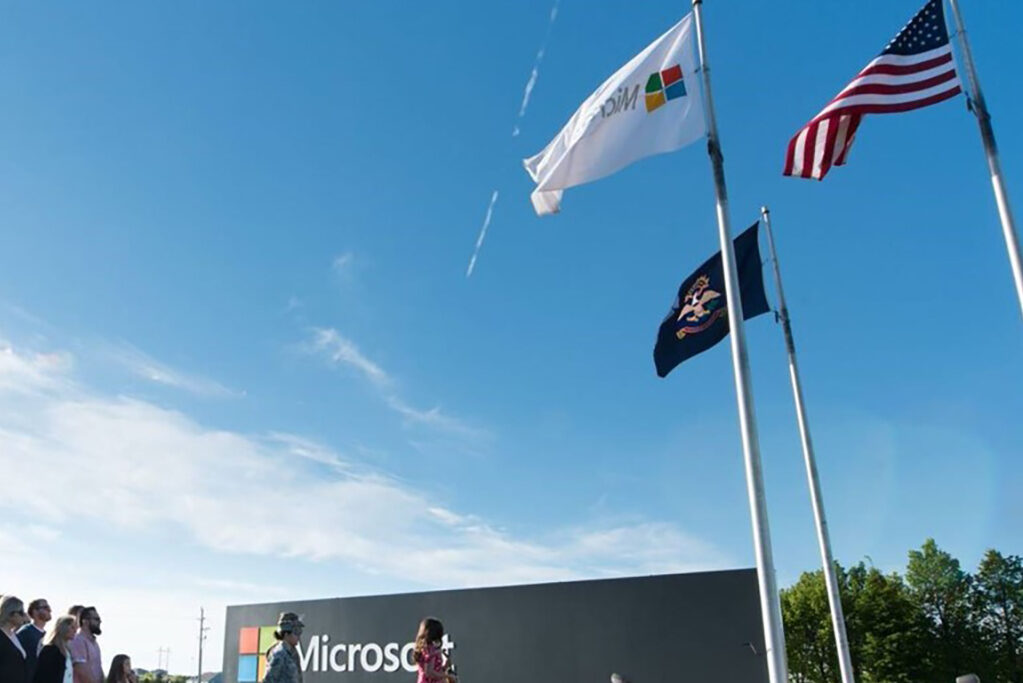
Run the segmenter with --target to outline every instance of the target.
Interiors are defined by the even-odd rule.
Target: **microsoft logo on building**
[[[648,78],[645,89],[645,103],[647,112],[651,112],[664,105],[668,101],[683,97],[687,94],[680,65],[676,65],[652,74]]]
[[[414,674],[418,669],[411,657],[416,643],[394,641],[385,643],[333,641],[329,633],[310,635],[305,643],[300,642],[297,647],[300,669],[304,672],[317,673],[321,672],[348,673],[360,672],[373,673],[379,672],[392,673],[402,670]],[[237,683],[258,683],[265,679],[267,664],[266,654],[277,642],[274,634],[278,627],[271,625],[259,627],[243,627],[239,629]],[[442,649],[447,652],[454,648],[456,643],[445,633]]]
[[[239,636],[238,683],[257,683],[264,679],[266,671],[266,652],[277,642],[274,636],[276,625],[257,627],[244,627],[240,629]]]

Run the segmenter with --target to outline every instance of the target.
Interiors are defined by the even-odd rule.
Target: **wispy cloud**
[[[35,352],[27,354],[20,354],[7,342],[0,338],[0,391],[19,392],[29,394],[56,387],[63,381],[62,376],[64,372],[70,370],[72,363],[71,354],[64,352]]]
[[[0,501],[0,546],[20,559],[4,573],[5,585],[31,596],[44,595],[61,606],[86,599],[100,605],[106,619],[104,641],[117,650],[136,652],[144,664],[153,660],[150,623],[157,617],[164,626],[160,641],[186,652],[193,642],[195,610],[203,604],[215,620],[225,604],[293,598],[293,585],[311,585],[325,571],[351,577],[383,577],[376,585],[435,587],[476,586],[716,568],[736,564],[712,544],[665,523],[643,520],[549,528],[534,534],[511,533],[481,516],[455,508],[432,491],[355,460],[318,441],[286,432],[254,434],[208,427],[187,414],[123,396],[108,396],[74,379],[74,360],[68,352],[44,353],[4,346],[0,352],[0,439],[4,480],[11,482]],[[64,543],[76,550],[88,528],[103,528],[103,537],[127,545],[173,537],[183,559],[203,568],[201,577],[184,575],[141,553],[128,553],[112,567],[104,563],[104,552],[91,552],[71,573],[47,555],[46,548]],[[266,576],[285,566],[292,582],[265,584],[237,580],[226,566],[258,564]],[[416,411],[405,406],[409,419],[444,420],[441,411]],[[92,492],[100,503],[82,506],[82,492]],[[102,580],[115,570],[123,575],[116,583]],[[46,480],[45,497],[31,484]],[[216,621],[210,639],[223,637]]]
[[[139,533],[171,524],[202,545],[221,553],[340,561],[398,578],[413,575],[430,585],[483,585],[633,572],[664,571],[721,565],[725,560],[714,547],[663,523],[637,522],[598,528],[562,528],[532,539],[514,536],[473,515],[462,514],[400,479],[356,464],[327,446],[302,437],[279,433],[256,435],[206,428],[185,414],[126,397],[106,397],[70,381],[65,365],[44,371],[70,389],[42,392],[29,401],[19,399],[18,383],[40,384],[9,368],[32,364],[32,355],[9,351],[16,362],[3,365],[0,388],[0,437],[5,449],[5,480],[28,482],[46,471],[48,494],[43,500],[32,487],[9,487],[0,508],[33,516],[36,523],[59,530],[63,523],[92,520],[126,532]],[[291,501],[302,506],[302,522],[299,526],[281,517],[278,505],[252,505],[252,501]],[[103,491],[104,504],[81,508],[81,491]],[[317,464],[331,464],[327,474]]]
[[[335,273],[344,275],[350,273],[355,261],[355,254],[351,251],[347,251],[336,256],[332,262],[332,268]]]
[[[478,238],[466,272],[466,278],[471,277],[479,254],[492,218],[494,208],[496,204],[499,194],[496,188],[492,194]]]
[[[309,462],[323,465],[340,472],[348,472],[353,470],[350,464],[338,456],[336,452],[312,440],[293,434],[282,432],[270,432],[267,436],[267,441],[278,446],[286,453]]]
[[[216,381],[202,376],[185,372],[174,368],[157,360],[130,344],[122,343],[108,347],[102,355],[106,357],[138,377],[154,383],[184,391],[201,397],[223,398],[244,396],[244,392],[235,391]]]
[[[371,383],[387,407],[400,416],[406,426],[421,426],[465,439],[481,441],[488,440],[492,436],[487,430],[473,426],[458,418],[446,413],[438,406],[426,409],[416,408],[398,393],[397,383],[391,375],[361,352],[356,344],[333,328],[315,328],[312,332],[312,340],[301,346],[305,351],[326,358],[331,365],[353,368]]]
[[[438,429],[445,432],[469,438],[480,439],[490,438],[490,434],[487,430],[472,426],[457,418],[443,412],[439,406],[424,410],[416,409],[395,396],[388,396],[387,405],[411,424],[419,424]]]
[[[313,333],[313,338],[307,348],[312,352],[326,357],[331,364],[348,366],[356,370],[373,383],[380,386],[385,386],[391,384],[391,378],[379,365],[372,361],[361,352],[354,342],[342,335],[336,330],[332,328],[314,328]]]
[[[8,302],[0,302],[0,310],[6,311],[22,321],[30,324],[37,328],[45,328],[50,326],[46,322],[19,306]]]

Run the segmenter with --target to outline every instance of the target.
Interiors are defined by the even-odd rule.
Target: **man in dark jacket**
[[[38,653],[41,648],[42,640],[46,630],[46,625],[52,618],[50,607],[46,599],[36,599],[29,603],[27,614],[31,621],[20,628],[16,634],[26,653],[26,662],[29,672],[29,680],[33,677],[37,663]]]

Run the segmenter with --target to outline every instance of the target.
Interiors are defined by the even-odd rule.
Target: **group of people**
[[[277,641],[266,653],[267,665],[263,683],[302,683],[302,672],[298,647],[305,626],[298,614],[291,612],[280,613],[274,636]],[[449,653],[443,650],[444,626],[438,619],[427,617],[421,621],[416,635],[413,657],[418,669],[417,683],[458,683],[457,675]]]
[[[0,663],[0,683],[138,683],[128,655],[119,654],[114,657],[105,675],[97,637],[102,633],[100,615],[94,606],[73,605],[66,614],[53,619],[52,609],[46,599],[35,599],[26,606],[22,600],[12,595],[2,595],[0,599]]]
[[[0,683],[138,683],[129,656],[122,654],[115,655],[105,676],[97,637],[102,633],[102,621],[96,607],[76,605],[54,620],[51,607],[46,599],[35,599],[27,605],[15,595],[2,595],[0,602]],[[298,646],[304,627],[300,617],[292,611],[280,614],[275,635],[277,642],[266,654],[267,664],[264,683],[302,683],[302,674]],[[449,654],[443,651],[444,627],[438,619],[428,617],[422,620],[417,632],[413,657],[418,669],[417,683],[459,683]]]

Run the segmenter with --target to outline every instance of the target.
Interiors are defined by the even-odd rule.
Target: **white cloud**
[[[473,439],[487,439],[491,437],[490,433],[486,430],[472,426],[457,418],[444,413],[439,406],[424,410],[416,409],[395,396],[388,396],[387,405],[411,424],[419,424],[434,428],[451,434]]]
[[[218,398],[242,396],[242,392],[235,391],[213,380],[178,370],[158,361],[130,344],[122,343],[107,348],[104,354],[108,359],[123,367],[136,376],[154,383],[178,389],[198,396]]]
[[[353,342],[331,328],[315,328],[313,332],[313,340],[307,347],[309,351],[325,356],[334,365],[344,365],[354,368],[374,384],[383,385],[389,384],[391,380],[387,373],[378,365],[365,356]]]
[[[344,273],[349,272],[350,268],[353,266],[355,258],[354,253],[350,251],[347,251],[336,256],[332,262],[332,267],[335,272],[340,273]]]
[[[411,405],[396,392],[394,378],[379,365],[364,355],[354,342],[332,328],[314,328],[312,340],[301,347],[307,352],[325,357],[333,366],[347,366],[355,369],[375,387],[387,406],[401,417],[406,426],[421,425],[454,436],[475,441],[488,441],[492,436],[487,430],[473,426],[458,418],[444,412],[437,406],[427,409],[420,409]]]
[[[29,394],[53,388],[61,382],[61,371],[70,369],[72,361],[70,354],[61,352],[18,354],[12,346],[0,339],[0,391]]]
[[[128,397],[102,397],[69,382],[59,391],[43,391],[30,400],[11,385],[8,368],[31,363],[31,358],[8,349],[8,356],[15,359],[0,372],[0,422],[5,480],[34,481],[45,472],[49,495],[41,498],[32,487],[9,487],[0,507],[29,513],[39,524],[54,527],[70,519],[91,520],[123,530],[140,531],[157,524],[173,524],[203,545],[221,552],[314,559],[334,559],[393,576],[413,574],[430,584],[478,584],[579,575],[582,569],[638,557],[642,568],[706,559],[708,549],[665,527],[627,524],[598,532],[572,531],[569,537],[530,542],[515,539],[472,517],[453,512],[398,479],[359,466],[325,446],[297,436],[279,433],[260,436],[207,428],[181,413]],[[82,491],[91,491],[105,503],[81,511],[78,501]],[[302,511],[300,524],[282,521],[281,512]],[[54,367],[47,374],[66,380],[64,367]],[[653,538],[656,550],[639,552]],[[329,464],[329,473],[308,465]],[[28,377],[29,386],[39,386],[36,377]]]
[[[10,523],[0,527],[0,547],[19,556],[17,571],[5,572],[3,589],[71,601],[89,593],[119,616],[107,620],[122,644],[141,643],[154,614],[172,614],[182,643],[194,629],[187,612],[200,603],[216,610],[231,601],[270,601],[302,583],[303,574],[323,565],[367,576],[391,577],[393,583],[443,587],[474,586],[699,569],[729,565],[730,560],[710,544],[690,536],[671,525],[644,520],[552,530],[531,538],[516,536],[475,515],[462,512],[398,478],[349,459],[324,444],[281,431],[255,435],[206,427],[186,414],[126,396],[105,396],[73,380],[68,354],[43,356],[7,347],[0,355],[0,461],[7,485],[0,500],[0,515]],[[121,543],[170,536],[180,548],[182,566],[197,564],[187,558],[199,552],[233,561],[274,562],[288,557],[288,580],[273,591],[245,578],[218,576],[215,566],[198,564],[204,579],[173,577],[173,587],[165,589],[165,566],[139,555],[117,566],[118,580],[88,578],[78,566],[62,563],[45,551],[62,546],[65,535],[79,540],[82,526],[102,530],[106,542]],[[444,420],[440,411],[426,411],[423,420]],[[27,482],[46,481],[45,496]],[[88,558],[102,557],[101,545]]]

